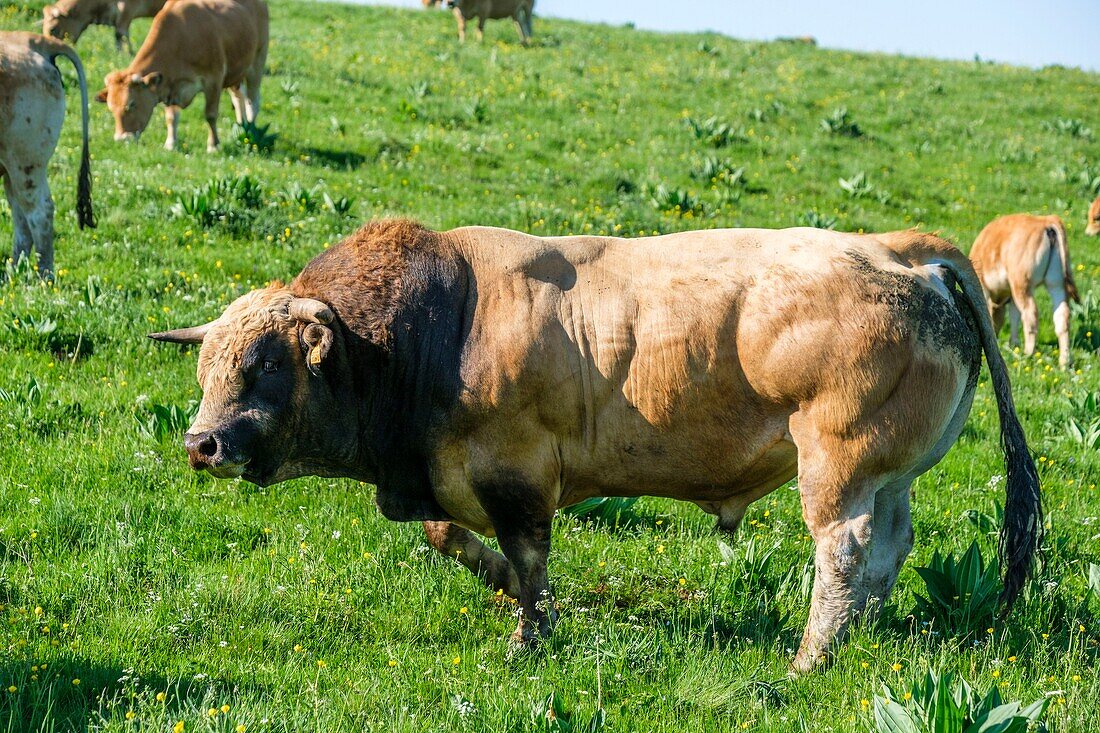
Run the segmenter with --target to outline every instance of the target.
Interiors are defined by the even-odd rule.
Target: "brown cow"
[[[345,476],[376,484],[379,508],[390,520],[425,520],[431,543],[479,572],[486,582],[517,596],[523,612],[513,640],[526,644],[550,632],[555,614],[546,572],[554,511],[592,496],[656,495],[691,501],[718,518],[719,528],[734,531],[750,503],[797,476],[805,520],[816,543],[816,575],[808,624],[793,667],[806,671],[823,659],[857,612],[886,598],[913,543],[909,484],[941,459],[963,430],[986,353],[998,406],[1007,466],[1007,503],[1000,547],[1008,605],[1025,581],[1041,530],[1040,486],[1013,405],[1008,378],[973,269],[964,255],[944,240],[911,232],[866,236],[810,229],[699,231],[632,240],[603,237],[536,237],[501,229],[469,227],[438,234],[405,220],[371,224],[314,259],[288,286],[277,284],[241,296],[212,324],[151,335],[158,340],[202,344],[197,368],[204,399],[184,442],[193,468],[266,485],[304,475]],[[498,538],[504,557],[485,547],[469,530]]]
[[[205,100],[205,117],[209,126],[207,151],[215,151],[219,143],[216,125],[222,89],[229,90],[237,122],[254,122],[260,106],[260,88],[268,47],[268,7],[262,0],[170,0],[154,20],[148,35],[131,64],[125,69],[113,72],[106,77],[107,88],[99,92],[97,100],[108,104],[116,123],[115,141],[135,141],[146,127],[157,104],[165,103],[167,128],[166,149],[172,150],[176,147],[179,112],[201,91]]]
[[[1023,322],[1025,355],[1033,355],[1038,332],[1038,314],[1033,292],[1036,285],[1043,284],[1049,292],[1053,307],[1053,318],[1059,346],[1061,366],[1069,366],[1072,362],[1069,331],[1070,312],[1067,297],[1080,302],[1069,259],[1064,225],[1058,216],[1038,216],[1016,214],[999,218],[991,222],[980,232],[971,250],[970,257],[982,283],[995,330],[999,333],[1007,309],[1010,321],[1010,344],[1018,345],[1021,317]]]
[[[53,270],[54,204],[47,177],[47,167],[58,141],[65,114],[65,97],[60,74],[55,62],[58,55],[68,58],[76,68],[81,95],[83,145],[77,185],[77,207],[78,223],[81,228],[95,226],[91,198],[91,183],[88,132],[88,92],[82,64],[75,51],[62,42],[36,34],[21,32],[1,32],[0,37],[0,175],[4,180],[5,193],[11,209],[14,234],[13,261],[30,256],[32,245],[38,256],[39,273],[47,275]]]
[[[490,19],[513,18],[523,44],[527,46],[533,33],[532,19],[534,0],[448,0],[448,7],[452,7],[457,22],[460,41],[464,43],[467,21],[477,17],[477,39],[482,42],[485,23]]]
[[[55,4],[43,7],[43,34],[75,43],[89,25],[107,25],[115,27],[116,49],[121,50],[124,44],[128,53],[132,53],[129,29],[132,19],[140,17],[154,17],[163,7],[165,0],[60,0]]]
[[[1086,235],[1093,236],[1100,234],[1100,196],[1094,200],[1090,206],[1087,217],[1087,222],[1085,232]]]

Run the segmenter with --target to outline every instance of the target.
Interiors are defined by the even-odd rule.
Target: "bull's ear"
[[[102,103],[106,103],[108,98],[108,91],[105,87],[97,93],[95,97],[96,101]]]
[[[215,322],[211,322],[200,326],[177,329],[165,332],[152,333],[147,336],[152,339],[165,342],[185,344],[201,344],[206,334]]]
[[[329,353],[333,340],[333,331],[328,327],[318,323],[312,323],[303,329],[301,337],[302,345],[306,352],[306,358],[307,368],[315,375],[319,376],[322,363]]]
[[[152,90],[156,91],[164,79],[162,72],[153,72],[144,76],[141,81],[145,86]]]

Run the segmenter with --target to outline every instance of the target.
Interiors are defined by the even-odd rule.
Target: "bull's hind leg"
[[[913,547],[914,537],[910,511],[910,481],[906,478],[883,487],[876,492],[874,506],[871,553],[868,560],[862,597],[857,599],[856,612],[877,611],[889,596],[897,580],[900,570]]]
[[[799,483],[807,525],[816,544],[815,559],[815,574],[810,613],[799,650],[792,664],[793,672],[806,672],[825,660],[835,644],[842,641],[862,599],[867,598],[864,588],[874,524],[874,486],[865,482],[838,483],[800,471]]]
[[[472,572],[488,587],[494,591],[501,591],[514,598],[518,598],[520,584],[515,571],[503,555],[490,548],[469,530],[450,522],[424,521],[423,526],[430,544],[441,553],[454,559]]]

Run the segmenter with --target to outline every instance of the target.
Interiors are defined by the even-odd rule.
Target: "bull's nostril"
[[[216,455],[218,451],[218,444],[216,439],[213,434],[208,434],[199,444],[197,447],[199,453],[208,458]]]

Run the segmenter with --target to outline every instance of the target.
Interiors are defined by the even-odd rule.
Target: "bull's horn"
[[[334,313],[326,304],[315,299],[307,298],[295,298],[288,304],[288,315],[298,320],[328,325],[334,320]]]
[[[198,344],[202,343],[205,336],[216,321],[210,322],[199,326],[177,329],[169,331],[149,334],[148,337],[155,340],[174,343],[187,344]]]

